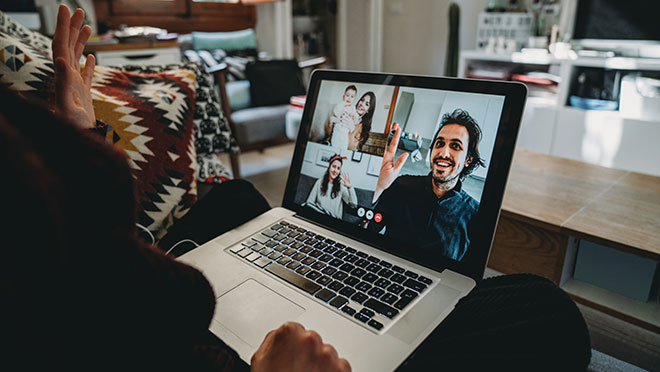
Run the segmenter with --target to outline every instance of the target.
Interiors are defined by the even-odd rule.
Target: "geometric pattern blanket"
[[[147,228],[159,239],[173,222],[184,215],[197,200],[196,169],[196,154],[193,135],[193,123],[196,82],[194,73],[189,70],[172,70],[150,74],[126,72],[98,65],[94,72],[92,87],[94,109],[97,119],[108,124],[106,139],[125,151],[137,186],[138,222]]]
[[[235,138],[232,134],[227,120],[221,108],[221,103],[215,88],[216,84],[212,76],[206,72],[202,62],[182,62],[177,64],[159,65],[126,65],[115,67],[120,70],[125,71],[144,73],[158,73],[170,70],[184,69],[193,71],[196,75],[197,87],[195,94],[194,132],[198,166],[197,181],[207,183],[215,183],[224,181],[231,177],[228,171],[217,157],[217,153],[238,153],[239,149]]]
[[[195,76],[190,70],[176,70],[153,74],[127,73],[101,66],[96,67],[92,90],[96,119],[110,124],[106,139],[125,151],[135,179],[137,194],[139,223],[148,228],[157,238],[163,235],[170,224],[187,212],[197,199],[197,185],[194,177],[197,166],[193,132],[193,123],[196,82]],[[48,38],[24,28],[0,11],[0,85],[52,104],[54,94],[53,65]]]

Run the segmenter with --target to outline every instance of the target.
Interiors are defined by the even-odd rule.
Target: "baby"
[[[360,123],[361,118],[353,104],[357,94],[357,89],[355,85],[350,85],[345,90],[341,102],[334,106],[329,119],[333,128],[330,140],[330,144],[343,150],[348,148],[348,144],[349,134],[354,131],[355,125]]]

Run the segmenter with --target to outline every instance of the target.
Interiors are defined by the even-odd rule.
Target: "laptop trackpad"
[[[217,298],[214,318],[224,326],[248,344],[254,347],[258,347],[269,331],[277,328],[287,321],[293,320],[303,313],[305,309],[276,293],[253,279],[249,279],[228,292]]]

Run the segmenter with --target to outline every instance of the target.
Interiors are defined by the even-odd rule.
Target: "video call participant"
[[[385,235],[407,242],[422,249],[438,251],[447,257],[460,261],[464,256],[470,244],[471,221],[477,212],[479,203],[462,189],[462,180],[479,166],[484,166],[478,148],[481,137],[481,129],[475,120],[464,110],[459,109],[444,115],[431,145],[431,172],[426,176],[398,176],[409,154],[404,152],[394,164],[395,155],[400,135],[401,129],[395,122],[395,134],[385,152],[374,196],[374,214],[379,213],[383,216],[380,222],[370,221],[366,228],[373,231],[380,231],[385,227]]]
[[[306,206],[308,206],[319,212],[327,214],[338,219],[342,219],[343,209],[343,202],[353,208],[357,208],[357,196],[349,176],[347,172],[341,172],[344,157],[336,154],[328,160],[328,167],[322,179],[317,180],[311,190],[306,202]]]
[[[371,90],[362,95],[355,106],[356,111],[360,117],[359,122],[354,127],[353,131],[349,133],[347,150],[359,150],[368,139],[371,130],[373,118],[377,104],[375,95]],[[332,137],[333,127],[328,119],[325,124],[325,132],[330,139]]]
[[[341,100],[333,109],[330,116],[329,121],[332,126],[332,131],[330,140],[330,144],[341,149],[347,149],[348,147],[350,133],[354,132],[356,124],[359,124],[361,120],[361,115],[359,115],[353,103],[357,94],[357,88],[353,85],[349,85],[345,90]]]

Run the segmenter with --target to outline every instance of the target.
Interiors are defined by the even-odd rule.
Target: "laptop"
[[[210,330],[248,362],[268,332],[289,320],[316,331],[349,361],[354,371],[384,371],[397,369],[452,310],[459,299],[468,294],[484,274],[504,192],[526,96],[526,86],[516,83],[375,73],[317,70],[312,75],[282,204],[178,258],[202,271],[212,284],[216,297],[216,307]]]

